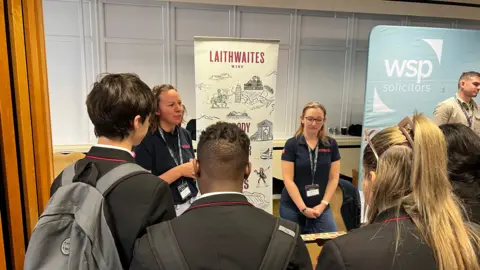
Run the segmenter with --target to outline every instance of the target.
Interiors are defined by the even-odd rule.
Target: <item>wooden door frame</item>
[[[23,269],[23,263],[25,252],[25,240],[20,187],[18,167],[14,115],[12,93],[10,78],[9,57],[9,52],[7,44],[7,40],[5,19],[0,21],[0,76],[3,80],[0,84],[0,132],[1,142],[0,150],[2,170],[2,185],[4,185],[5,197],[7,205],[7,213],[2,213],[6,216],[9,235],[7,236],[9,241],[9,246],[4,246],[10,250],[11,260],[14,269]],[[0,1],[0,14],[5,14],[4,2]]]
[[[50,186],[53,176],[53,152],[50,117],[50,110],[46,61],[44,25],[42,0],[8,0],[8,16],[12,65],[12,76],[14,84],[17,123],[22,185],[25,199],[27,238],[31,235],[40,214],[46,208],[50,195]]]
[[[45,40],[43,12],[43,0],[10,0],[22,2],[23,6],[23,11],[27,62],[28,82],[29,80],[31,110],[32,112],[33,147],[35,160],[35,170],[37,183],[38,205],[40,214],[44,210],[50,197],[50,188],[53,177],[53,151],[51,127],[50,108],[46,59]]]
[[[12,65],[11,70],[15,95],[14,95],[16,107],[16,121],[18,133],[18,143],[20,159],[22,186],[25,199],[24,203],[25,207],[27,231],[28,235],[32,233],[38,218],[39,208],[38,210],[37,189],[35,170],[35,163],[33,138],[30,96],[28,76],[26,64],[27,62],[26,57],[23,12],[22,2],[18,0],[9,1],[8,14],[10,45],[10,54],[12,61]]]

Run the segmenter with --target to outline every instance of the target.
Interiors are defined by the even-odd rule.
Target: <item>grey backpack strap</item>
[[[187,263],[179,246],[172,228],[170,220],[148,228],[147,229],[147,234],[150,245],[152,249],[158,265],[160,270],[168,270],[172,269],[179,270],[188,270],[190,269]]]
[[[74,162],[64,169],[62,173],[61,184],[61,186],[64,186],[73,183],[73,179],[75,175],[75,172],[76,162]]]
[[[286,269],[296,248],[297,239],[299,236],[299,226],[292,222],[279,218],[277,218],[277,221],[273,231],[273,234],[259,270],[280,269]]]
[[[125,163],[116,167],[108,172],[97,181],[96,187],[98,191],[104,195],[110,191],[114,186],[120,182],[117,180],[125,179],[130,176],[136,173],[149,173],[140,166],[134,163]]]

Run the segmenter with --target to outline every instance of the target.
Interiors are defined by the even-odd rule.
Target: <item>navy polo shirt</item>
[[[328,183],[331,163],[341,159],[337,143],[335,139],[327,136],[325,143],[319,140],[318,145],[318,151],[317,166],[314,179],[314,184],[319,184],[319,195],[307,197],[306,194],[305,186],[312,184],[312,173],[309,152],[309,148],[304,135],[301,135],[288,139],[285,144],[282,156],[282,160],[292,162],[294,163],[294,182],[297,186],[300,192],[302,198],[307,207],[314,207],[321,203]],[[293,203],[285,187],[282,193],[282,201]]]
[[[189,160],[194,158],[194,151],[191,138],[189,132],[183,128],[177,127],[173,133],[163,131],[167,145],[161,136],[159,130],[152,133],[148,132],[142,142],[134,148],[136,163],[148,170],[152,172],[152,174],[158,176],[177,166],[168,149],[167,144],[170,148],[178,161],[180,161],[179,157],[178,142],[178,135],[180,135],[180,146],[182,149],[183,164],[189,162]],[[180,204],[184,203],[178,190],[178,186],[184,181],[186,181],[192,193],[191,197],[197,196],[198,190],[195,181],[191,178],[183,177],[170,184],[170,186],[173,198],[175,204]]]

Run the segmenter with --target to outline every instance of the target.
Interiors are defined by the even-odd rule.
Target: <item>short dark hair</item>
[[[462,124],[445,124],[440,126],[440,128],[444,134],[446,139],[448,155],[448,170],[450,179],[455,193],[465,204],[468,209],[470,204],[480,205],[480,138],[473,130]],[[478,214],[480,219],[480,213],[476,213]]]
[[[87,98],[86,103],[88,114],[95,128],[95,135],[114,139],[123,139],[129,135],[133,128],[133,120],[138,114],[141,118],[142,123],[153,113],[156,111],[155,99],[149,86],[140,79],[136,74],[126,73],[120,73],[118,74],[105,74],[99,81],[94,84],[92,89]]]
[[[205,130],[201,132],[200,139],[197,148],[197,157],[200,163],[201,170],[205,172],[208,176],[216,178],[228,178],[233,179],[244,173],[245,169],[249,162],[250,141],[247,134],[234,123],[218,122],[209,126]]]
[[[463,72],[460,77],[458,81],[458,87],[460,90],[460,84],[462,80],[469,78],[476,77],[480,77],[480,73],[475,71],[469,71],[467,72]]]

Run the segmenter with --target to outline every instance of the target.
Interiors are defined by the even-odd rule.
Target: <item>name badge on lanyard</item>
[[[312,184],[310,185],[306,185],[305,188],[307,197],[311,197],[319,195],[319,185],[314,183],[316,170],[317,169],[318,153],[318,141],[317,144],[314,150],[314,155],[312,155],[312,151],[311,151],[310,147],[308,147],[310,163],[311,168],[312,180]]]
[[[165,138],[163,130],[159,127],[159,132],[168,149],[169,153],[177,166],[183,164],[183,160],[181,144],[180,137],[180,130],[177,131],[177,136],[179,155],[179,160],[176,158],[173,151],[168,144],[168,143]],[[191,195],[191,191],[186,181],[182,179],[182,183],[181,184],[177,186],[177,191],[178,190],[182,198],[183,201]]]
[[[457,99],[456,98],[457,102],[462,110],[462,111],[464,114],[467,120],[468,126],[470,129],[472,126],[473,110],[472,108],[472,115],[470,116],[469,117],[464,107],[461,102]]]

